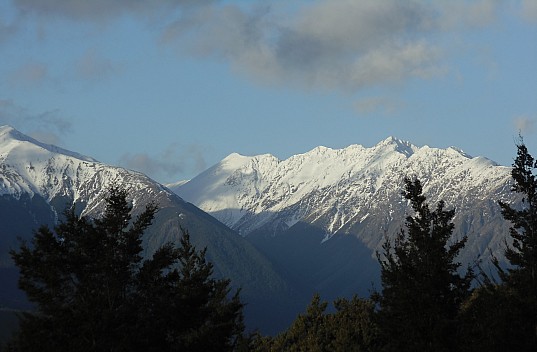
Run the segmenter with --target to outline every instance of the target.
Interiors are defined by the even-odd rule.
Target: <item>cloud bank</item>
[[[432,20],[436,15],[431,7],[415,1],[358,1],[333,0],[315,2],[311,5],[302,7],[295,16],[289,19],[279,17],[268,7],[255,7],[247,10],[233,5],[200,8],[189,16],[180,18],[168,26],[162,36],[163,43],[173,44],[196,56],[222,58],[229,61],[234,69],[264,82],[284,82],[307,88],[342,89],[352,91],[368,86],[400,81],[411,77],[428,78],[442,74],[445,70],[441,61],[441,49],[426,40],[427,35],[434,27]]]
[[[272,1],[236,3],[206,0],[166,0],[144,1],[120,0],[113,1],[101,0],[14,0],[14,4],[21,12],[46,17],[60,17],[74,20],[97,21],[110,20],[125,15],[135,15],[146,19],[159,12],[158,35],[162,44],[172,47],[181,54],[227,62],[237,72],[265,84],[287,84],[303,89],[324,89],[354,92],[364,88],[396,83],[411,79],[429,79],[449,73],[445,58],[448,54],[437,37],[450,32],[486,26],[494,22],[501,3],[497,0],[435,2],[422,0],[322,0],[290,4]],[[105,72],[111,68],[104,58],[99,62],[94,62],[96,58],[89,57],[77,67],[84,74],[99,74],[93,70]],[[534,12],[532,2],[524,1],[521,6],[528,8],[529,17]]]

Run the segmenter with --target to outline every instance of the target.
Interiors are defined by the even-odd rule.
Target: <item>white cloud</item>
[[[253,2],[233,2],[181,0],[132,1],[82,0],[13,0],[18,9],[46,16],[61,16],[66,18],[97,21],[117,17],[125,13],[134,14],[165,13],[165,18],[157,28],[163,28],[160,37],[161,43],[175,47],[180,54],[226,61],[237,72],[264,83],[283,83],[302,88],[335,89],[353,92],[369,86],[395,83],[414,78],[429,79],[451,72],[446,63],[449,54],[439,38],[446,33],[490,26],[497,18],[500,1],[494,0],[434,2],[423,0],[320,0],[291,5],[273,1]],[[115,66],[109,61],[89,55],[78,63],[78,69],[85,76],[111,73]],[[288,12],[290,6],[294,11]]]
[[[428,79],[444,75],[450,71],[446,59],[450,54],[438,39],[442,34],[489,26],[496,20],[500,1],[495,0],[435,2],[426,1],[370,0],[321,0],[308,3],[299,8],[291,15],[282,15],[276,8],[257,6],[247,7],[228,4],[200,7],[179,18],[167,27],[161,38],[163,43],[176,45],[178,52],[209,58],[223,59],[229,62],[234,70],[263,82],[291,84],[303,88],[339,89],[352,92],[370,86],[404,81],[411,78]]]
[[[355,90],[368,85],[397,81],[410,77],[429,78],[443,71],[439,50],[424,39],[431,26],[431,17],[435,15],[430,8],[417,1],[362,1],[333,0],[316,2],[312,5],[306,6],[293,18],[284,20],[266,8],[257,7],[250,12],[233,5],[201,8],[188,18],[182,18],[173,23],[163,35],[163,41],[167,43],[173,42],[196,55],[223,58],[229,61],[237,71],[271,82],[288,82],[303,87]]]
[[[440,55],[439,50],[423,42],[414,42],[400,47],[394,45],[376,49],[370,51],[354,62],[348,76],[351,84],[358,88],[373,85],[415,77],[427,79],[441,74],[446,70],[438,64]]]

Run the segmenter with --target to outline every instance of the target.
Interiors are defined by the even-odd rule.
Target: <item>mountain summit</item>
[[[22,133],[8,125],[0,126],[0,144],[3,151],[5,149],[10,150],[19,148],[23,150],[25,145],[36,152],[40,148],[42,152],[47,152],[69,156],[74,158],[87,161],[96,162],[97,160],[74,152],[63,149],[53,145],[42,143]]]
[[[282,161],[269,154],[250,157],[232,154],[190,181],[171,189],[183,198],[195,204],[245,236],[259,228],[271,233],[284,230],[299,221],[317,224],[329,234],[348,233],[369,216],[378,215],[385,219],[384,224],[378,229],[385,229],[389,222],[404,214],[404,207],[398,207],[402,202],[401,192],[403,176],[421,178],[430,202],[434,204],[442,199],[451,207],[456,207],[460,219],[478,202],[494,202],[507,193],[510,176],[510,168],[501,166],[484,157],[472,157],[455,148],[439,149],[426,146],[419,147],[391,136],[370,148],[355,144],[343,149],[318,147],[306,153],[293,156]],[[381,239],[373,239],[378,236],[362,234],[363,240],[373,249],[377,249]],[[403,210],[401,214],[394,213],[396,208]]]
[[[418,177],[422,182],[427,200],[432,206],[443,199],[447,208],[456,208],[454,237],[468,236],[468,242],[459,259],[464,263],[472,264],[479,259],[488,264],[491,253],[501,258],[504,238],[508,232],[508,223],[502,218],[497,200],[516,201],[510,190],[510,169],[483,157],[472,157],[454,147],[442,149],[425,146],[420,147],[390,136],[371,148],[355,145],[340,149],[318,147],[306,153],[295,155],[282,161],[269,154],[250,157],[232,154],[188,182],[173,188],[176,193],[212,215],[250,240],[276,262],[285,267],[306,267],[305,263],[323,262],[324,269],[333,263],[334,270],[347,264],[342,259],[352,238],[362,257],[366,255],[371,260],[387,238],[398,233],[409,210],[408,202],[401,196],[404,176]],[[287,254],[297,257],[296,251],[303,251],[305,241],[310,243],[310,253],[303,252],[303,261],[291,263],[281,253],[285,252],[285,246],[274,245],[285,242],[295,249]],[[309,283],[321,291],[330,285],[323,283],[318,271],[309,277]],[[345,260],[356,261],[355,266],[377,265],[360,261],[356,252],[349,252]],[[296,272],[297,280],[308,275]]]
[[[156,217],[143,238],[145,255],[150,255],[158,248],[167,242],[178,243],[181,235],[181,226],[190,231],[192,242],[200,249],[207,247],[207,259],[214,264],[215,276],[232,279],[232,286],[242,288],[241,297],[250,304],[245,311],[247,321],[252,327],[269,328],[280,301],[285,300],[289,293],[286,282],[274,270],[271,263],[251,244],[237,233],[196,207],[184,201],[164,186],[140,173],[101,163],[92,158],[60,148],[42,143],[8,126],[2,126],[0,130],[0,281],[2,285],[0,292],[0,306],[15,308],[22,299],[16,291],[16,275],[8,251],[20,244],[16,238],[30,239],[33,231],[42,225],[55,226],[66,208],[74,206],[77,213],[91,217],[99,217],[104,208],[104,200],[111,185],[119,185],[127,190],[135,215],[142,211],[150,201],[156,202],[159,207]]]

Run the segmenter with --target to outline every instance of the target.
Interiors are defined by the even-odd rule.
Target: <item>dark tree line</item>
[[[102,218],[95,220],[77,216],[73,210],[66,212],[66,219],[53,230],[43,226],[36,232],[31,244],[22,244],[21,249],[10,252],[21,273],[19,285],[37,307],[37,312],[23,314],[21,318],[19,332],[14,336],[7,349],[17,351],[221,351],[232,350],[241,342],[243,332],[242,305],[237,292],[230,297],[229,280],[212,279],[212,265],[205,260],[205,250],[197,251],[191,244],[188,232],[184,230],[178,249],[169,243],[158,249],[150,259],[142,260],[142,236],[153,220],[157,207],[152,203],[133,221],[131,217],[132,206],[127,202],[127,191],[112,186],[106,201],[106,210]]]
[[[375,303],[371,300],[365,300],[355,296],[349,300],[340,298],[334,302],[336,312],[327,314],[327,302],[322,302],[319,295],[315,295],[304,313],[299,315],[288,330],[275,337],[258,337],[251,342],[252,350],[261,351],[368,351],[379,344],[379,330],[375,321]]]

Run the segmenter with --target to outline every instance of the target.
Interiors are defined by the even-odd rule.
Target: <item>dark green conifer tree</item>
[[[512,204],[499,201],[503,217],[512,223],[509,233],[513,245],[506,243],[505,254],[509,267],[503,267],[497,258],[492,260],[498,271],[500,282],[485,275],[486,280],[482,286],[476,289],[461,311],[461,323],[462,337],[461,351],[537,351],[537,280],[536,276],[537,264],[537,179],[535,173],[537,163],[529,153],[521,138],[517,148],[517,153],[511,173],[513,181],[512,190],[520,195],[519,201]]]
[[[470,292],[470,284],[473,278],[473,273],[469,268],[465,275],[461,276],[458,271],[460,264],[454,260],[465,244],[466,238],[450,243],[454,226],[451,221],[454,215],[454,210],[445,210],[443,201],[439,202],[435,210],[431,211],[422,192],[421,181],[405,178],[405,189],[402,194],[410,203],[415,214],[406,218],[406,232],[403,228],[395,239],[395,243],[388,241],[383,245],[384,250],[383,255],[377,254],[381,267],[382,292],[376,295],[376,299],[380,305],[379,322],[385,351],[446,351],[455,350],[457,326],[456,318],[460,305]]]
[[[517,147],[517,156],[513,165],[512,176],[514,183],[511,190],[522,195],[522,205],[519,209],[504,202],[499,202],[504,218],[512,223],[509,234],[512,239],[513,244],[505,249],[505,257],[511,265],[506,271],[500,270],[501,278],[503,282],[512,287],[529,298],[537,299],[537,177],[534,173],[537,168],[537,162],[529,153],[522,140]]]
[[[327,307],[327,302],[322,302],[319,295],[315,294],[304,314],[300,314],[291,325],[288,330],[276,337],[268,350],[273,351],[326,351],[330,340],[329,333],[326,327],[325,311]]]
[[[163,246],[151,258],[144,261],[141,256],[143,233],[150,225],[158,208],[152,203],[132,222],[131,215],[132,208],[127,201],[127,191],[113,186],[106,201],[106,209],[102,217],[94,221],[75,215],[73,210],[66,212],[66,219],[53,230],[42,226],[35,234],[31,245],[23,243],[20,250],[10,252],[21,273],[19,285],[36,305],[36,312],[23,314],[20,329],[8,347],[13,350],[28,351],[166,351],[179,350],[202,351],[229,351],[243,332],[242,305],[237,294],[228,299],[229,281],[212,279],[212,265],[205,261],[205,251],[198,252],[190,243],[188,232],[183,234],[180,247],[176,249],[170,244]]]
[[[537,351],[537,174],[537,162],[530,154],[521,137],[520,142],[517,146],[517,156],[514,162],[511,174],[514,181],[512,191],[522,195],[521,204],[517,206],[500,201],[499,203],[504,218],[512,223],[509,234],[512,240],[512,246],[506,245],[505,256],[510,265],[506,270],[502,269],[496,259],[494,263],[498,269],[500,277],[506,290],[510,293],[511,305],[518,308],[519,317],[511,323],[518,328],[519,336],[513,342],[519,350]]]
[[[292,351],[347,352],[354,351],[358,352],[377,351],[379,330],[375,320],[375,304],[372,300],[360,298],[356,296],[349,300],[341,298],[334,301],[335,312],[326,314],[327,302],[321,302],[320,296],[316,294],[304,313],[299,315],[287,330],[274,338],[257,336],[253,344],[253,350],[266,352],[273,351]]]
[[[380,346],[379,335],[379,328],[376,321],[375,304],[372,300],[360,298],[356,295],[349,299],[339,298],[334,303],[336,312],[328,315],[326,325],[331,337],[327,351],[355,352],[378,351]]]

